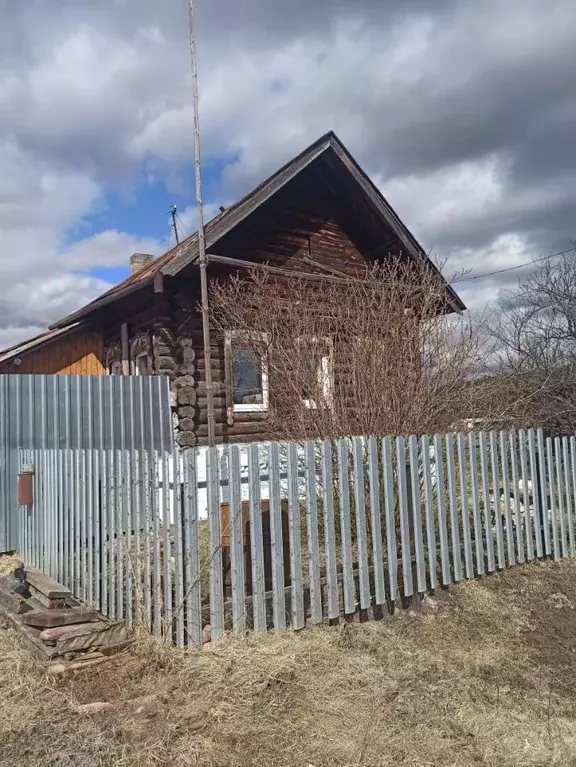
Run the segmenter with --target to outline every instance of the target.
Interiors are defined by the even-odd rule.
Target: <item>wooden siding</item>
[[[71,333],[53,340],[37,348],[22,354],[20,365],[15,365],[13,360],[0,365],[0,374],[93,375],[101,375],[105,373],[103,349],[103,345],[100,333],[83,331],[78,333]]]

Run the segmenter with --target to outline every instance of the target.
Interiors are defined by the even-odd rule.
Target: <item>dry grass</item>
[[[18,554],[8,554],[4,555],[0,555],[0,575],[4,575],[9,573],[15,569],[22,561]]]
[[[492,765],[496,767],[576,764],[576,653],[572,650],[576,633],[576,562],[557,564],[530,565],[443,592],[421,615],[398,615],[379,623],[351,624],[259,639],[225,640],[199,654],[189,655],[143,639],[130,659],[121,666],[88,670],[71,679],[50,682],[8,628],[0,632],[0,765],[140,765],[174,765],[324,767],[331,765],[436,765]],[[123,701],[152,693],[158,697],[139,712],[121,702],[113,713],[81,714],[78,705],[94,701]]]

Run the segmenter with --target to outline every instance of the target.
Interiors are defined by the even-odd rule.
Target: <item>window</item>
[[[122,364],[121,360],[122,356],[119,343],[111,343],[106,350],[106,368],[109,375],[122,375]]]
[[[134,361],[133,366],[133,373],[138,376],[149,375],[149,361],[148,354],[144,352],[137,355]]]
[[[141,376],[150,374],[149,338],[147,334],[143,333],[134,337],[130,345],[130,370],[132,375]]]
[[[296,340],[301,350],[301,395],[304,406],[309,409],[316,409],[320,407],[331,407],[333,395],[333,346],[331,338],[300,338]]]
[[[263,347],[267,337],[263,334],[247,334],[233,331],[226,333],[225,345],[226,355],[227,402],[228,411],[239,412],[264,411],[268,409],[268,376]]]

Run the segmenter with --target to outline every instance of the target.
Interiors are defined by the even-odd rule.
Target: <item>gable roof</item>
[[[207,223],[205,227],[205,243],[207,252],[222,238],[284,187],[300,173],[321,157],[327,158],[342,171],[355,186],[371,208],[374,215],[389,227],[403,247],[405,253],[414,258],[426,260],[438,272],[420,244],[403,223],[376,186],[364,172],[335,134],[331,130],[315,142],[241,199]],[[198,258],[198,234],[194,233],[139,272],[129,277],[90,303],[50,327],[62,328],[99,309],[151,283],[157,274],[173,277]],[[464,311],[466,307],[453,289],[446,283],[447,292],[451,308],[456,311]]]

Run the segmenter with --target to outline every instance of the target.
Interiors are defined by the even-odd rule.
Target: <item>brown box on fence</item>
[[[230,598],[232,586],[230,549],[231,545],[230,532],[230,505],[224,502],[220,507],[221,540],[223,551],[223,571],[225,596]],[[263,500],[261,504],[265,590],[269,592],[272,588],[272,565],[270,525],[269,500]],[[250,532],[249,509],[249,502],[245,500],[242,504],[242,538],[244,561],[245,583],[245,590],[247,595],[252,595],[251,537]],[[290,555],[289,540],[288,507],[287,501],[281,501],[281,509],[284,573],[284,580],[285,586],[290,585]]]
[[[22,471],[18,476],[18,504],[21,506],[31,506],[33,503],[33,485],[34,473],[30,468]]]

